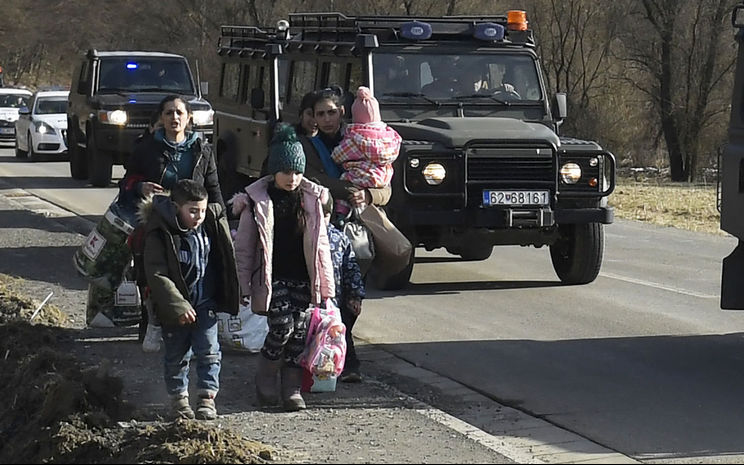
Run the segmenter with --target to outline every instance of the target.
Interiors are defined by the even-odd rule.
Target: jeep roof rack
[[[290,35],[300,38],[295,40],[305,43],[313,43],[322,45],[328,42],[332,42],[338,45],[354,45],[359,34],[375,34],[381,42],[412,42],[411,39],[404,38],[401,34],[402,27],[413,22],[428,24],[431,28],[431,37],[417,42],[431,42],[475,40],[474,31],[478,24],[489,23],[498,24],[504,28],[504,39],[494,42],[503,45],[535,46],[532,31],[528,29],[521,31],[509,30],[507,26],[507,17],[503,15],[485,16],[472,15],[468,16],[422,17],[387,16],[349,16],[336,12],[330,13],[289,13]]]
[[[263,57],[268,53],[270,45],[277,42],[275,28],[261,28],[253,26],[240,26],[229,25],[221,27],[221,35],[218,41],[218,54],[230,56],[237,55],[241,57],[259,55]]]

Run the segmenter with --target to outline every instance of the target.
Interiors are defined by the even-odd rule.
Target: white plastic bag
[[[218,328],[220,343],[224,346],[251,352],[259,352],[263,346],[265,338],[269,330],[266,316],[252,313],[250,306],[242,305],[241,304],[238,315],[231,315],[227,313],[218,312]]]

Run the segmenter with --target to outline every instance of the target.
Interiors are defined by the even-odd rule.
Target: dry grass
[[[716,207],[716,188],[715,184],[704,186],[682,183],[674,183],[652,179],[638,181],[618,178],[615,190],[609,197],[609,205],[615,207],[615,217],[631,220],[640,221],[694,231],[723,235],[727,234],[720,230],[720,215]]]

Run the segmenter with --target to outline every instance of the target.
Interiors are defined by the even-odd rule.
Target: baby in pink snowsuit
[[[394,172],[392,165],[399,153],[402,138],[397,132],[382,121],[378,102],[367,87],[360,86],[357,91],[357,95],[351,109],[352,115],[352,124],[347,125],[343,139],[333,151],[331,157],[336,163],[341,165],[344,171],[339,178],[348,181],[358,188],[381,188],[389,186]]]

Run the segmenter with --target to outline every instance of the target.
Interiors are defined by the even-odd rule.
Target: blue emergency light
[[[473,34],[476,39],[490,41],[503,40],[505,35],[505,29],[502,25],[494,23],[487,23],[477,24],[475,27],[474,34]]]
[[[401,25],[401,36],[407,39],[414,40],[425,40],[430,38],[432,34],[432,28],[430,24],[424,22],[416,21],[412,21]]]
[[[126,64],[126,68],[131,70],[136,69],[138,68],[138,64],[133,62],[130,62]]]

